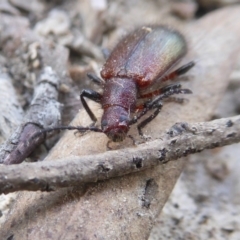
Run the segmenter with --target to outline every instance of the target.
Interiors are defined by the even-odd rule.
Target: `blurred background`
[[[104,54],[108,53],[125,34],[136,27],[145,24],[171,24],[185,34],[185,26],[195,22],[203,16],[221,8],[239,5],[240,0],[151,0],[147,1],[141,0],[70,0],[66,1],[60,0],[45,1],[39,0],[24,1],[20,0],[0,0],[0,18],[5,18],[6,21],[0,21],[0,59],[1,69],[10,74],[18,103],[22,109],[21,116],[28,107],[31,101],[35,83],[44,60],[38,58],[38,46],[26,43],[19,46],[16,41],[9,41],[9,39],[16,39],[30,29],[29,38],[37,36],[45,40],[68,48],[67,69],[63,70],[56,66],[62,77],[60,88],[60,101],[63,105],[63,124],[68,124],[82,107],[79,100],[79,92],[84,88],[91,88],[98,90],[86,76],[87,73],[93,73],[99,76],[100,69],[104,61]],[[153,240],[172,239],[240,239],[240,143],[229,146],[205,151],[190,157],[181,176],[157,220],[149,239]],[[240,114],[240,53],[239,58],[229,80],[229,84],[218,106],[212,114],[211,120]],[[0,199],[0,221],[3,222],[12,205],[14,194],[10,195],[2,195]],[[8,130],[1,128],[1,143],[8,135]],[[50,148],[58,139],[54,140],[48,143]],[[51,59],[58,66],[59,58]],[[10,21],[6,16],[14,18],[14,22],[5,22]],[[38,155],[31,158],[41,158],[45,155],[41,152],[42,156]],[[195,61],[204,61],[208,56],[204,57]],[[199,45],[193,46],[189,45],[190,49]],[[198,43],[201,45],[201,38]]]

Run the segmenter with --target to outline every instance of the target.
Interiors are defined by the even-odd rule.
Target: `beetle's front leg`
[[[89,107],[85,99],[83,98],[85,97],[90,99],[94,101],[99,103],[101,102],[102,96],[101,94],[95,91],[87,89],[83,89],[80,95],[80,97],[81,101],[84,108],[93,122],[94,122],[94,124],[96,123],[97,119],[93,112],[92,111]]]

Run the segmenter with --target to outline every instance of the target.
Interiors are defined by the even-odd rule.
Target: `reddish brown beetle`
[[[138,126],[139,133],[142,134],[141,129],[148,123],[157,116],[162,107],[162,100],[174,94],[188,94],[192,92],[188,89],[182,89],[180,84],[164,85],[163,83],[185,73],[194,66],[194,62],[190,62],[172,72],[168,71],[175,66],[187,52],[187,45],[185,39],[180,33],[165,26],[149,26],[139,28],[122,39],[110,55],[103,67],[101,73],[102,80],[92,75],[87,76],[103,87],[103,94],[90,90],[83,90],[80,95],[81,101],[85,109],[94,123],[98,120],[87,104],[84,98],[86,97],[101,104],[104,111],[101,122],[101,129],[94,127],[59,127],[59,129],[67,129],[71,130],[75,129],[82,132],[88,130],[105,133],[112,141],[117,142],[124,140],[129,130],[130,125],[135,123],[150,110],[155,110],[152,114],[140,123]],[[141,105],[137,105],[137,99],[145,99]],[[133,112],[138,112],[132,119],[131,116]]]

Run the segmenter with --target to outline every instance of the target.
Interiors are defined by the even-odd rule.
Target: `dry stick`
[[[60,109],[61,107],[59,102],[57,101],[58,95],[59,78],[55,72],[51,67],[45,67],[42,72],[38,80],[38,83],[35,89],[34,96],[29,109],[25,117],[24,123],[20,127],[21,131],[19,136],[14,133],[15,138],[15,148],[8,154],[7,154],[3,160],[4,164],[8,164],[21,163],[31,152],[45,140],[45,136],[41,135],[31,141],[26,141],[31,138],[34,134],[47,126],[55,126],[59,124],[61,119]]]
[[[190,125],[186,123],[177,123],[167,132],[160,139],[145,143],[133,148],[111,151],[99,154],[89,156],[73,157],[56,161],[50,161],[34,163],[25,163],[20,165],[0,166],[0,193],[7,193],[21,190],[38,191],[36,190],[47,191],[52,191],[64,187],[75,186],[89,182],[94,182],[128,174],[133,172],[137,172],[173,160],[207,149],[224,146],[230,144],[240,142],[240,116],[236,116],[231,118],[226,118],[215,120],[210,122],[196,123]]]

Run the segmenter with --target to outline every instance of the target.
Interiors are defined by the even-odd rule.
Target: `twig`
[[[36,86],[33,100],[22,125],[19,126],[18,131],[19,135],[14,133],[14,135],[11,139],[14,137],[15,147],[8,155],[7,153],[3,161],[6,165],[7,164],[21,163],[33,150],[45,140],[45,135],[39,135],[39,137],[35,138],[30,142],[27,140],[37,132],[46,127],[50,125],[53,126],[59,125],[61,120],[60,107],[60,103],[57,101],[58,95],[59,78],[56,74],[51,67],[46,67],[43,71],[39,78],[37,86]],[[48,111],[45,110],[48,109]]]
[[[52,191],[64,187],[75,186],[89,182],[94,182],[128,174],[133,172],[137,172],[173,160],[207,149],[224,146],[230,144],[240,142],[240,116],[235,117],[219,119],[210,122],[196,123],[190,125],[186,123],[177,123],[167,132],[160,139],[145,143],[133,148],[111,151],[95,155],[79,157],[71,157],[67,159],[63,159],[58,161],[50,161],[34,163],[26,163],[19,165],[1,166],[0,171],[0,193],[7,193],[21,190],[38,191],[36,190],[47,191]]]

